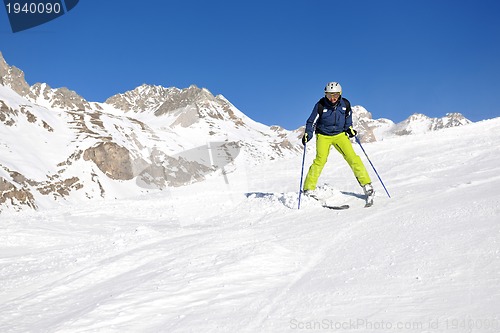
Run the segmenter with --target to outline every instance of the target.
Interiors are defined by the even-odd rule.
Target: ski
[[[351,207],[347,204],[339,205],[330,205],[326,203],[324,199],[322,199],[315,195],[310,195],[312,194],[308,195],[307,196],[307,197],[312,198],[316,200],[322,204],[322,207],[334,210],[343,210],[348,209]]]
[[[345,204],[343,205],[337,206],[327,205],[323,205],[322,207],[334,210],[342,210],[349,209],[350,207],[349,205]]]

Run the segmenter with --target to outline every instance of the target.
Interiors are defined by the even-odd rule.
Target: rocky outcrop
[[[49,176],[43,181],[37,181],[26,177],[18,172],[10,170],[3,166],[3,170],[9,174],[11,181],[0,176],[0,208],[4,205],[11,207],[18,210],[27,207],[34,209],[38,208],[36,202],[33,190],[44,196],[54,197],[54,199],[68,197],[72,191],[76,191],[82,189],[83,185],[77,177],[62,179],[58,174]]]
[[[0,207],[3,205],[8,205],[11,207],[17,207],[17,209],[21,209],[23,207],[28,207],[33,209],[37,209],[35,202],[35,200],[29,188],[19,188],[4,178],[0,177]]]
[[[133,162],[127,149],[113,142],[101,142],[95,146],[87,149],[83,155],[83,159],[87,161],[91,160],[105,175],[114,180],[129,180],[134,178],[133,166]]]

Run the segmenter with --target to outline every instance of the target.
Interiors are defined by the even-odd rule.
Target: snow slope
[[[0,332],[293,332],[300,331],[405,332],[500,332],[500,193],[500,122],[499,118],[422,135],[393,138],[365,145],[366,150],[390,191],[392,199],[388,198],[371,170],[377,194],[375,206],[365,209],[359,188],[346,164],[333,152],[320,180],[325,190],[333,195],[333,202],[350,203],[351,209],[338,212],[321,208],[317,202],[304,199],[301,210],[296,209],[301,159],[295,157],[212,177],[204,182],[131,199],[107,200],[41,211],[7,212],[1,216],[0,251]],[[311,163],[315,152],[309,150],[306,165]]]

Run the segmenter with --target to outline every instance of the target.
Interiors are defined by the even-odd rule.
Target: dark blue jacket
[[[333,105],[327,98],[322,98],[314,107],[310,117],[307,119],[305,132],[307,133],[309,139],[313,137],[314,128],[316,133],[331,136],[339,134],[347,130],[352,124],[352,111],[349,103],[346,99],[342,98]],[[320,103],[324,106],[321,116],[318,111],[321,108]]]

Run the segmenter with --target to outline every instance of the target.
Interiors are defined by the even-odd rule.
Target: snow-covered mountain
[[[21,70],[7,64],[0,52],[0,210],[5,207],[48,207],[56,201],[127,197],[153,190],[161,190],[168,186],[180,186],[203,180],[216,174],[233,172],[240,166],[256,165],[262,162],[299,155],[302,150],[300,139],[304,129],[290,131],[277,126],[267,126],[250,119],[221,95],[214,96],[207,89],[191,86],[185,89],[169,88],[144,84],[130,91],[110,97],[105,103],[88,102],[77,93],[66,88],[55,89],[44,83],[28,85]],[[373,120],[369,112],[360,106],[354,106],[355,124],[365,142],[380,140],[389,136],[415,133],[469,123],[458,115],[437,119],[430,119],[423,116],[413,116],[403,123],[396,124],[386,119]]]
[[[389,137],[416,134],[420,134],[452,127],[467,125],[472,122],[459,113],[449,113],[441,118],[430,118],[423,114],[414,114],[405,120],[399,123],[395,123],[391,120],[387,119],[373,119],[371,113],[361,106],[353,106],[353,121],[359,133],[360,138],[364,142],[369,142],[380,141]]]
[[[214,96],[207,90],[192,86],[186,89],[167,88],[144,85],[126,93],[111,97],[106,103],[88,102],[75,92],[65,88],[54,89],[47,85],[38,83],[30,87],[25,81],[23,72],[8,65],[0,56],[0,207],[11,206],[41,207],[49,205],[55,199],[70,198],[83,200],[102,197],[126,197],[169,186],[180,186],[205,179],[216,173],[230,173],[239,165],[255,165],[261,162],[298,154],[300,150],[300,133],[285,130],[277,126],[269,127],[254,121],[246,116],[222,96]]]

